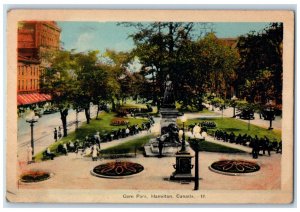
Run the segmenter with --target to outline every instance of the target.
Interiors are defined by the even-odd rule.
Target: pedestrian
[[[94,136],[95,141],[99,146],[100,148],[100,134],[98,130]]]
[[[68,154],[68,150],[67,145],[65,142],[63,145],[64,150],[64,154],[67,155]]]
[[[55,155],[50,151],[50,147],[49,149],[48,147],[46,152],[47,154],[51,159],[52,160],[53,160]]]
[[[61,139],[62,135],[61,128],[59,125],[58,130],[58,138]]]
[[[57,139],[57,135],[58,136],[57,130],[58,129],[54,128],[54,139],[56,143]]]
[[[125,131],[126,137],[129,136],[130,131],[128,127],[128,125]]]
[[[98,153],[98,147],[95,143],[92,148],[92,159],[93,161],[97,161]]]
[[[259,150],[259,140],[257,136],[256,135],[253,141],[252,151],[252,155],[253,159],[257,159],[258,158]]]
[[[28,163],[27,161],[28,164],[32,163],[32,147],[29,145],[27,145],[27,155]]]

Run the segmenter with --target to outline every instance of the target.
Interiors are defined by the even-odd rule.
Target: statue
[[[156,140],[158,141],[159,157],[162,157],[162,151],[165,143],[166,144],[176,145],[180,145],[179,136],[179,131],[178,127],[174,124],[170,124],[168,127],[164,127],[162,133],[162,135],[158,137],[157,138]]]
[[[173,90],[173,84],[171,80],[170,81],[170,77],[171,76],[167,75],[165,85],[165,90],[164,94],[163,103],[162,107],[167,108],[173,108],[177,107],[175,105],[175,100]]]

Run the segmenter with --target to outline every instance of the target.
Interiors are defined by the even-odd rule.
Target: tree
[[[191,41],[187,42],[183,49],[181,55],[178,59],[180,69],[180,82],[177,86],[182,93],[178,99],[184,106],[188,105],[196,107],[198,110],[202,110],[202,103],[205,93],[216,93],[218,97],[226,98],[232,84],[232,79],[236,77],[235,70],[238,60],[238,56],[237,51],[223,44],[213,33],[209,33],[203,38],[195,42]]]
[[[70,52],[66,51],[57,51],[52,54],[48,59],[52,67],[47,68],[42,72],[40,80],[40,89],[42,93],[50,94],[52,98],[52,102],[54,106],[58,108],[60,113],[62,122],[63,130],[63,137],[67,136],[67,118],[69,107],[70,109],[72,99],[70,98],[74,92],[75,88],[73,83],[74,79],[73,76],[73,72],[71,71],[72,63],[70,56],[71,56]]]
[[[240,56],[240,61],[238,70],[238,76],[236,82],[236,88],[239,92],[241,97],[246,97],[251,102],[259,101],[261,104],[265,104],[268,100],[268,98],[274,98],[280,105],[282,101],[282,50],[283,28],[283,23],[272,23],[260,33],[252,32],[240,37],[237,46]],[[268,80],[268,83],[272,89],[267,91],[263,88],[261,88],[261,79]],[[249,95],[250,92],[253,95]]]
[[[108,69],[107,89],[109,94],[110,94],[110,98],[112,106],[112,110],[115,111],[116,109],[116,101],[118,106],[120,105],[120,101],[125,99],[128,95],[130,93],[129,88],[130,82],[130,75],[128,71],[128,66],[131,61],[132,61],[133,57],[130,53],[126,52],[115,52],[117,51],[107,49],[104,55],[105,57],[109,58],[111,62],[110,63]]]
[[[100,70],[97,66],[98,56],[99,51],[90,51],[86,53],[77,53],[73,55],[74,60],[74,64],[73,68],[75,69],[76,77],[76,81],[73,82],[76,84],[76,92],[74,98],[73,98],[75,106],[84,109],[86,118],[88,125],[90,122],[90,104],[98,93],[97,89],[103,84],[101,82],[102,78]],[[99,82],[99,78],[101,79]],[[100,83],[100,85],[97,84]]]
[[[163,95],[164,89],[163,84],[168,73],[172,81],[174,82],[175,94],[177,93],[177,84],[179,80],[177,76],[178,66],[177,59],[183,47],[185,40],[191,39],[191,32],[194,25],[193,23],[173,22],[154,22],[156,23],[143,24],[139,23],[133,24],[129,24],[129,26],[137,28],[137,32],[131,35],[131,36],[136,46],[132,53],[137,56],[143,65],[142,73],[148,80],[148,82],[152,84],[151,89],[152,94],[149,98],[153,99],[153,103],[159,106],[160,99],[159,97]]]

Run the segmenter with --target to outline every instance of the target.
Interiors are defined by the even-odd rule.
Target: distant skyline
[[[128,36],[136,31],[133,27],[117,26],[115,22],[65,22],[57,22],[59,26],[62,30],[61,34],[61,38],[62,46],[67,50],[75,49],[80,52],[84,51],[93,50],[99,50],[103,53],[107,48],[112,49],[119,51],[128,51],[134,48],[134,44],[131,38],[128,38]],[[252,31],[260,32],[271,23],[265,22],[257,22],[253,23],[247,22],[230,22],[222,23],[218,22],[213,24],[215,33],[218,38],[234,38],[239,36],[244,35]],[[195,29],[194,34],[200,33],[200,29]]]

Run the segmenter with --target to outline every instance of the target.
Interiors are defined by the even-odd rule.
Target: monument
[[[176,121],[179,114],[178,110],[176,110],[175,100],[174,93],[173,84],[171,80],[170,79],[169,75],[167,75],[165,84],[165,88],[163,100],[160,110],[161,118],[162,116],[161,120],[160,125],[161,123],[161,134],[165,134],[166,128],[171,124],[175,124],[176,126]]]
[[[159,157],[168,156],[174,156],[178,150],[178,147],[181,146],[178,134],[179,130],[176,124],[176,121],[179,114],[178,110],[176,110],[174,93],[172,80],[171,82],[169,75],[167,75],[165,84],[165,88],[162,105],[160,110],[161,118],[160,125],[161,123],[161,129],[160,136],[156,138],[150,140],[144,147],[146,156],[155,156]]]

